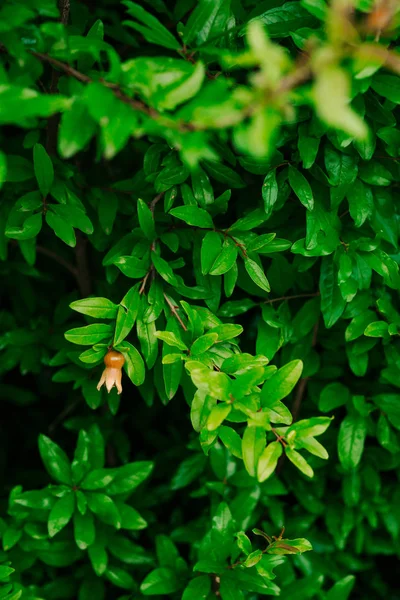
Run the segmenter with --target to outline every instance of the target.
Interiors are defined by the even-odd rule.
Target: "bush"
[[[137,4],[131,1],[5,0],[0,9],[1,53],[0,253],[2,278],[1,345],[2,399],[1,440],[0,597],[10,600],[182,598],[186,600],[254,600],[267,594],[296,600],[397,599],[396,565],[399,554],[400,378],[399,233],[400,131],[397,125],[400,100],[399,5],[389,0],[324,0],[278,1],[183,0]]]

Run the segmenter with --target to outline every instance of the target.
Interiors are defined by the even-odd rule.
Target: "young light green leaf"
[[[307,462],[302,455],[295,450],[287,446],[285,449],[285,453],[288,459],[303,473],[308,477],[311,478],[314,476],[314,472],[310,465]]]
[[[303,364],[301,360],[294,360],[282,367],[277,371],[264,383],[261,394],[261,402],[263,406],[270,407],[276,402],[286,397],[292,390],[300,378],[303,368]]]
[[[275,469],[277,465],[279,459],[282,453],[282,446],[279,440],[271,443],[265,448],[260,457],[258,462],[257,469],[257,478],[259,482],[263,482],[271,476]]]
[[[242,451],[243,459],[247,472],[255,478],[257,469],[258,462],[265,446],[265,431],[263,428],[254,426],[248,426],[245,430],[242,441]]]

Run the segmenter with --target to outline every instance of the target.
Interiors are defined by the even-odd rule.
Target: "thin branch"
[[[298,418],[307,387],[309,376],[301,379],[298,385],[295,397],[291,408],[291,412],[293,417],[293,422],[295,422]],[[316,346],[319,326],[319,322],[318,320],[313,329],[313,335],[311,345],[312,349]]]
[[[139,290],[139,294],[142,295],[144,292],[146,287],[147,281],[154,267],[152,264],[150,268],[142,280],[141,286]]]
[[[309,377],[303,377],[299,382],[296,391],[295,397],[291,407],[291,411],[293,419],[293,423],[296,422],[299,416],[301,407],[307,388]],[[313,329],[313,335],[311,345],[312,349],[316,346],[319,326],[319,322],[318,320]],[[277,467],[276,472],[279,475],[284,465],[286,456],[283,453],[279,459]]]
[[[51,435],[53,433],[59,424],[63,422],[68,415],[74,411],[77,406],[78,406],[82,399],[81,397],[78,397],[75,401],[65,407],[61,413],[59,414],[49,426],[48,431]]]
[[[276,298],[263,301],[263,304],[271,304],[280,301],[285,301],[300,298],[309,298],[316,297],[320,295],[319,291],[312,293],[306,293],[288,296],[284,296]]]
[[[46,149],[49,155],[51,156],[56,154],[57,144],[57,138],[59,123],[59,114],[55,113],[49,117],[47,125],[47,130]],[[67,25],[70,11],[70,0],[59,0],[58,5],[60,13],[60,22],[65,26]],[[60,76],[59,72],[53,69],[49,93],[52,94],[57,94],[58,90],[58,84]],[[43,205],[44,213],[46,210],[46,197],[43,200]]]
[[[155,208],[157,204],[162,198],[164,196],[165,192],[162,192],[159,194],[150,202],[149,207],[152,213],[154,213]]]
[[[76,231],[76,241],[75,253],[77,268],[77,281],[82,297],[86,297],[91,294],[92,288],[91,280],[86,248],[87,248],[87,240],[80,231]]]
[[[77,279],[78,277],[78,272],[76,267],[75,267],[68,261],[51,250],[45,247],[40,246],[36,246],[36,250],[40,253],[49,257],[63,266]]]
[[[168,296],[164,293],[164,297],[166,301],[170,308],[171,312],[173,315],[178,321],[184,331],[187,331],[187,328],[183,321],[176,310],[177,308],[171,301]]]

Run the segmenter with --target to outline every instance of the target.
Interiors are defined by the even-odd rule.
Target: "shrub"
[[[400,386],[398,203],[400,134],[397,123],[400,100],[399,6],[390,0],[210,1],[155,2],[60,0],[6,0],[0,8],[1,58],[0,250],[2,278],[1,346],[2,398],[1,443],[0,598],[30,600],[166,597],[187,600],[252,600],[268,594],[293,599],[397,598],[395,570],[399,553]]]

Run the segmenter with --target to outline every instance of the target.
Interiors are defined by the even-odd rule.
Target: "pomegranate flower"
[[[109,350],[103,359],[106,366],[103,372],[100,380],[97,386],[98,391],[105,384],[108,392],[108,394],[115,385],[120,395],[122,391],[121,378],[122,380],[122,368],[125,362],[125,358],[120,352]]]

